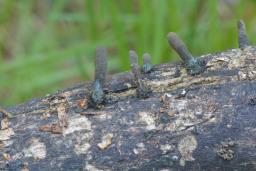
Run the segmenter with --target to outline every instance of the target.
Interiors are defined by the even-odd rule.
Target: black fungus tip
[[[151,62],[151,58],[150,54],[146,53],[143,55],[143,65],[141,69],[142,73],[148,73],[152,70],[153,66]]]
[[[242,49],[247,48],[245,47],[249,46],[249,42],[248,37],[246,32],[246,28],[245,24],[243,20],[239,20],[237,23],[238,33],[238,40],[239,48]]]
[[[100,80],[95,80],[94,87],[94,89],[91,96],[93,104],[93,106],[97,106],[104,103],[104,100],[105,94],[103,90],[102,86],[99,81]]]

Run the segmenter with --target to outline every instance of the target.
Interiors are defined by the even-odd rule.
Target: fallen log
[[[152,69],[148,63],[144,72],[139,72],[135,52],[130,52],[132,65],[132,71],[115,75],[105,81],[105,62],[99,64],[100,60],[95,60],[101,68],[96,69],[95,83],[83,83],[41,98],[33,99],[23,104],[17,105],[1,111],[0,150],[0,170],[45,171],[63,170],[67,171],[74,170],[103,171],[130,170],[137,171],[162,170],[256,170],[256,51],[256,47],[249,46],[243,23],[239,22],[239,49],[233,49],[220,53],[204,55],[198,58],[194,58],[174,33],[169,34],[169,42],[181,57],[184,62],[155,65]],[[101,59],[105,52],[101,50],[99,54]]]

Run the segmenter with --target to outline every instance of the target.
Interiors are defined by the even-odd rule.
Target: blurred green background
[[[255,16],[256,0],[131,0],[10,0],[0,0],[0,105],[10,105],[22,102],[34,97],[42,96],[62,88],[68,87],[76,83],[93,79],[94,73],[94,53],[95,47],[100,45],[108,48],[109,56],[109,74],[129,70],[128,50],[135,49],[141,57],[144,52],[150,53],[154,64],[178,60],[177,56],[168,46],[166,36],[169,31],[175,31],[180,35],[194,55],[217,52],[228,49],[237,47],[237,36],[236,23],[237,19],[244,19],[251,42],[256,42],[256,20]]]

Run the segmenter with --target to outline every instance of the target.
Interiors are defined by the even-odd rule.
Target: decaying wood
[[[131,72],[119,74],[108,79],[105,89],[107,102],[98,109],[91,108],[89,104],[91,91],[93,87],[93,83],[80,84],[73,87],[42,98],[32,100],[23,104],[17,105],[6,110],[13,115],[2,119],[0,134],[0,170],[15,170],[46,171],[63,170],[67,171],[74,170],[103,171],[136,170],[140,171],[159,170],[248,170],[256,170],[256,47],[248,46],[242,50],[234,49],[221,53],[205,55],[198,59],[206,63],[205,72],[194,76],[189,75],[182,64],[163,64],[154,66],[152,71],[142,75],[142,82],[153,91],[147,99],[138,99],[136,95],[136,86]]]

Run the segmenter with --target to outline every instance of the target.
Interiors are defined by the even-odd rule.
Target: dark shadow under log
[[[74,170],[86,170],[90,171],[109,170],[117,171],[122,170],[136,170],[140,171],[161,170],[256,170],[256,64],[256,47],[248,47],[243,50],[235,49],[220,53],[203,56],[198,59],[206,62],[206,70],[200,75],[190,76],[182,64],[164,64],[155,66],[150,73],[142,75],[144,84],[152,89],[152,93],[148,99],[136,99],[136,88],[131,73],[124,73],[114,76],[107,81],[106,94],[106,104],[99,109],[93,109],[88,106],[89,99],[92,83],[77,85],[73,87],[42,98],[32,100],[26,103],[12,107],[6,110],[12,114],[11,118],[2,118],[0,134],[0,170],[15,170],[46,171],[63,170],[67,171]]]

